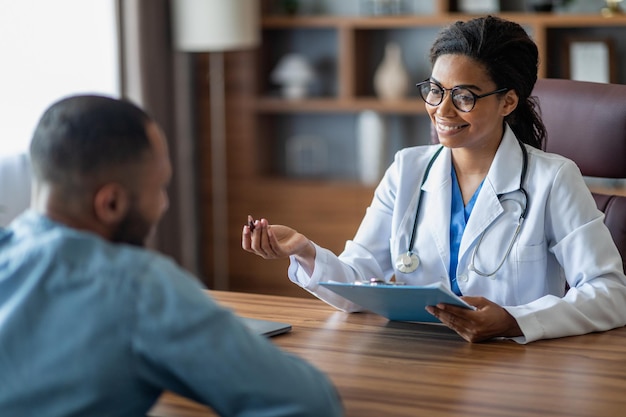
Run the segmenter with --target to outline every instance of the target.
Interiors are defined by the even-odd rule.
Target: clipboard
[[[426,306],[442,303],[450,304],[475,310],[475,308],[465,302],[441,283],[424,286],[420,286],[389,284],[349,283],[329,282],[320,282],[320,285],[357,304],[365,309],[394,321],[403,321],[441,323],[440,321],[425,310]]]

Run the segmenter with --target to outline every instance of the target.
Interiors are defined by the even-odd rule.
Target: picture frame
[[[475,14],[481,14],[496,13],[500,12],[500,0],[458,0],[457,7],[458,5],[458,11],[462,13]]]
[[[608,37],[577,37],[566,39],[563,56],[563,78],[584,81],[604,83],[617,83],[617,64],[613,39]]]

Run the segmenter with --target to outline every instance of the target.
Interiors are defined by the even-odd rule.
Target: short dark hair
[[[123,165],[139,161],[146,151],[150,151],[151,147],[146,128],[151,118],[141,109],[129,101],[97,95],[77,95],[62,99],[54,103],[44,112],[35,129],[30,146],[30,156],[34,176],[38,181],[51,183],[68,192],[80,191],[84,187],[101,176]]]
[[[531,95],[537,79],[538,63],[538,48],[521,25],[492,15],[469,20],[465,22],[459,21],[443,29],[434,42],[430,51],[430,59],[432,66],[440,55],[451,54],[465,55],[473,59],[484,67],[498,89],[505,88],[515,90],[519,98],[518,107],[505,118],[518,138],[524,143],[541,149],[546,135],[545,127],[538,111],[538,103]]]

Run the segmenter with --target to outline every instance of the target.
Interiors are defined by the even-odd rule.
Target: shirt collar
[[[497,195],[512,192],[520,188],[520,177],[523,166],[523,153],[520,147],[520,143],[508,124],[506,124],[505,131],[503,138],[499,146],[486,178]],[[526,146],[522,143],[521,146]]]

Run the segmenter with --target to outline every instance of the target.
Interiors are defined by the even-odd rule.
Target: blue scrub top
[[[483,184],[481,183],[466,206],[464,206],[462,195],[454,167],[452,164],[451,174],[452,186],[450,234],[450,262],[449,273],[452,291],[459,296],[462,295],[457,282],[456,272],[458,261],[459,250],[462,238],[466,225],[474,206],[475,202]]]

